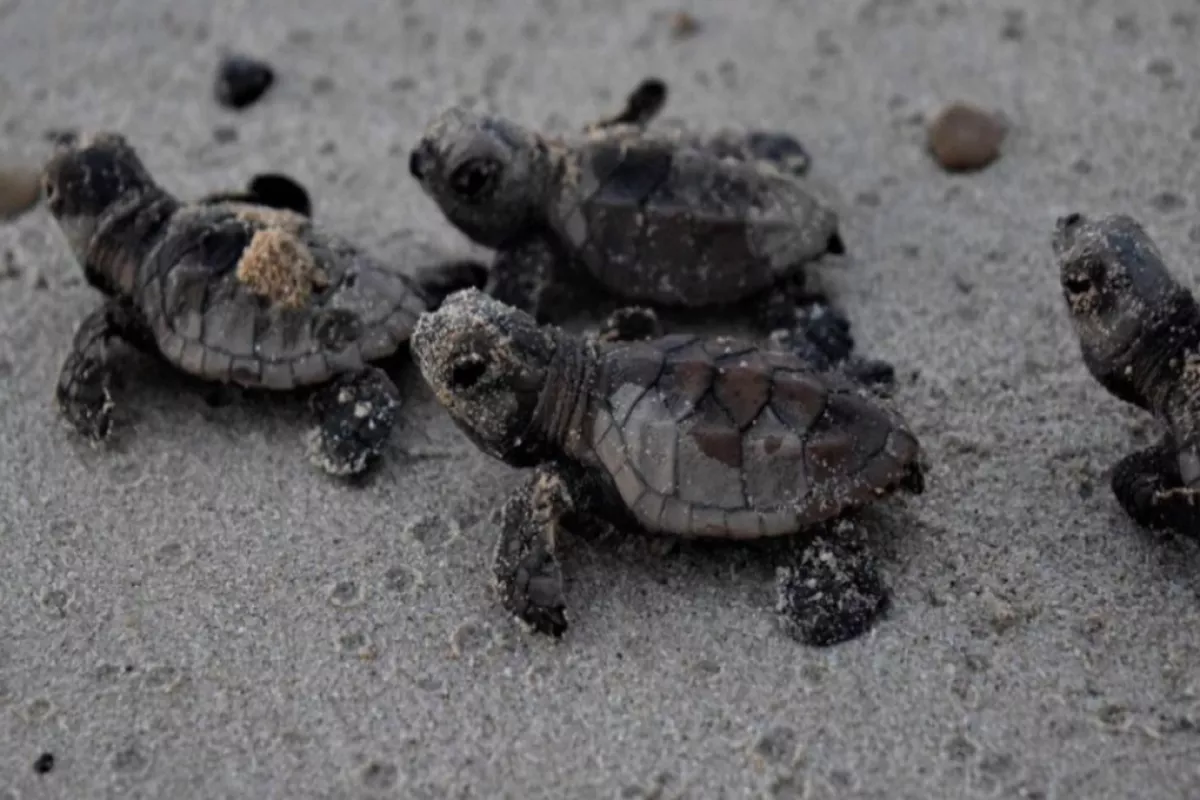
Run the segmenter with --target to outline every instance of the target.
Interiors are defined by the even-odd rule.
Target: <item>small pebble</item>
[[[701,26],[698,20],[692,15],[684,11],[680,11],[673,14],[670,21],[670,25],[671,35],[676,39],[684,39],[689,38],[699,32]]]
[[[219,66],[215,89],[216,98],[221,105],[234,109],[242,109],[256,102],[274,82],[275,76],[271,67],[262,61],[243,56],[234,55],[224,58]]]
[[[15,217],[35,206],[40,197],[40,177],[37,171],[23,167],[0,167],[0,219],[7,219]]]
[[[36,773],[41,774],[46,774],[52,771],[55,761],[53,754],[48,752],[44,752],[34,761],[33,768]]]
[[[954,103],[940,112],[930,125],[928,131],[928,146],[937,163],[945,170],[955,172],[980,170],[993,162],[1000,154],[1000,146],[1007,132],[1004,124],[988,113],[963,103]]]

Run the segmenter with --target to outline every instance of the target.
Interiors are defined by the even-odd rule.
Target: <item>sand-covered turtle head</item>
[[[1058,261],[1062,292],[1075,329],[1084,348],[1099,357],[1127,354],[1141,343],[1148,327],[1161,318],[1161,312],[1169,307],[1170,299],[1181,289],[1167,269],[1157,248],[1142,226],[1130,216],[1119,214],[1093,219],[1078,212],[1058,218],[1053,239],[1053,248]]]
[[[60,139],[42,171],[42,199],[61,230],[76,259],[87,269],[94,234],[109,212],[127,202],[133,202],[156,184],[132,147],[122,135],[111,132],[100,132],[94,134]]]
[[[409,156],[409,171],[454,226],[477,243],[489,247],[498,248],[514,237],[523,233],[545,201],[548,174],[549,153],[542,141],[530,131],[502,117],[479,114],[460,107],[451,107],[432,120]]]
[[[472,288],[450,295],[438,310],[421,315],[409,344],[425,380],[458,427],[484,452],[516,466],[529,466],[540,461],[542,444],[534,423],[557,345],[553,333],[538,326],[531,316]]]

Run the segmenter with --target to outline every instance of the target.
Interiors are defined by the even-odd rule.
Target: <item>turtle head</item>
[[[108,131],[86,136],[61,138],[42,172],[42,199],[65,238],[73,254],[94,284],[108,285],[112,282],[92,272],[103,268],[96,263],[92,253],[95,234],[104,222],[122,209],[146,196],[156,185],[135,151],[123,136]]]
[[[546,146],[534,133],[502,117],[477,114],[461,107],[453,107],[441,113],[430,123],[409,157],[409,171],[454,226],[476,243],[487,247],[498,248],[515,236],[522,234],[546,199],[550,160]]]
[[[1058,261],[1061,287],[1068,311],[1085,354],[1100,364],[1108,366],[1119,356],[1137,357],[1141,347],[1153,341],[1152,331],[1186,291],[1169,273],[1157,248],[1143,227],[1131,217],[1120,214],[1092,219],[1078,212],[1057,219],[1052,245]]]
[[[409,343],[422,375],[458,427],[483,451],[514,466],[531,466],[542,460],[543,441],[534,424],[558,341],[550,330],[539,327],[529,314],[502,303],[472,287],[450,295],[441,307],[420,317]]]

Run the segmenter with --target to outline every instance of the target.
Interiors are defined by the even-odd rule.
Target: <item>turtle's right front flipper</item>
[[[87,316],[77,329],[68,355],[60,371],[55,398],[59,410],[80,434],[93,441],[103,440],[110,433],[114,403],[111,392],[117,368],[115,363],[114,340],[121,340],[140,348],[153,351],[148,335],[134,310],[126,299],[114,298]]]
[[[1110,483],[1113,494],[1128,516],[1141,526],[1154,530],[1169,531],[1192,537],[1200,537],[1200,488],[1186,486],[1181,477],[1177,450],[1168,439],[1150,447],[1130,454],[1117,463],[1113,470]]]
[[[558,637],[568,628],[562,572],[556,552],[563,517],[574,509],[573,497],[562,476],[549,467],[541,467],[505,503],[500,512],[500,530],[493,563],[494,578],[501,602],[508,611],[538,632]]]

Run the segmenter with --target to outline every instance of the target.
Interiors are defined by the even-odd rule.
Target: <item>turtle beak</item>
[[[1056,221],[1052,244],[1055,254],[1060,256],[1071,248],[1074,243],[1076,234],[1085,221],[1084,215],[1075,212],[1059,217]]]
[[[436,156],[432,144],[424,137],[411,152],[409,159],[409,171],[413,178],[419,181],[424,181],[434,165]]]

